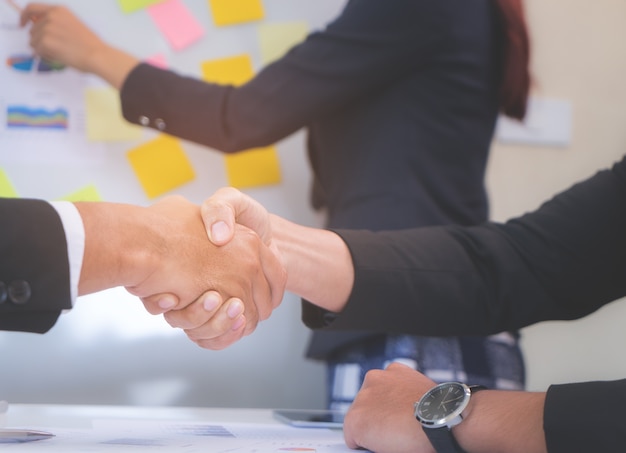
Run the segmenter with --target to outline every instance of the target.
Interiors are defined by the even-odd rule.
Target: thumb
[[[235,222],[244,226],[256,232],[265,244],[269,245],[271,241],[271,231],[268,212],[261,204],[234,188],[226,187],[219,190],[204,202],[201,208],[202,217],[210,240],[216,245],[224,245],[233,238]]]

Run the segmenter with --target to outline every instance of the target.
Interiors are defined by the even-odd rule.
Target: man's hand
[[[272,242],[272,236],[269,212],[258,202],[234,188],[230,187],[225,187],[218,190],[209,198],[204,201],[201,207],[202,216],[210,239],[215,245],[223,245],[229,242],[233,235],[235,223],[243,225],[256,232],[266,245],[270,246]]]
[[[83,294],[114,286],[125,286],[129,292],[141,298],[149,312],[156,313],[187,308],[184,314],[175,319],[177,328],[192,329],[197,326],[193,320],[197,310],[201,311],[203,321],[209,315],[215,317],[215,324],[224,323],[223,315],[230,321],[230,330],[220,328],[218,334],[211,337],[218,347],[222,347],[251,332],[260,320],[266,319],[282,300],[286,277],[284,268],[273,252],[263,243],[255,232],[240,225],[235,225],[233,239],[227,244],[218,248],[208,240],[199,207],[179,196],[166,198],[147,208],[111,203],[76,203],[85,225],[85,255],[78,292]],[[235,298],[222,306],[221,299]],[[223,339],[214,339],[225,334]]]
[[[259,321],[268,318],[281,301],[266,297],[239,297],[230,299],[223,303],[223,298],[218,292],[209,291],[190,304],[164,313],[164,317],[171,326],[184,329],[189,338],[202,347],[209,349],[223,349],[239,339],[242,334],[239,330],[243,329],[243,335],[247,335],[254,331]],[[242,232],[254,230],[262,240],[265,246],[264,251],[271,250],[273,255],[262,254],[259,258],[262,266],[268,259],[271,265],[280,256],[271,239],[271,230],[268,212],[257,202],[233,188],[224,188],[219,190],[202,204],[202,215],[206,230],[205,237],[209,236],[213,243],[225,248],[231,247],[234,242],[242,239],[238,237]],[[165,306],[177,303],[168,295],[144,299],[147,308],[152,307],[152,312],[157,312]],[[282,274],[280,283],[284,289],[286,275]],[[245,315],[245,319],[238,315],[241,310]],[[168,298],[172,299],[169,304],[165,302]]]
[[[344,424],[344,435],[347,445],[351,448],[362,448],[381,453],[412,453],[417,452],[434,453],[434,449],[425,435],[421,426],[414,416],[414,404],[424,393],[435,385],[433,381],[413,369],[398,363],[393,363],[385,370],[372,370],[367,373],[363,384],[346,416]]]

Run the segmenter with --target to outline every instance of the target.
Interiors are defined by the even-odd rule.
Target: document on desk
[[[40,453],[53,452],[57,453],[86,452],[94,453],[109,452],[120,452],[207,453],[282,453],[295,452],[318,453],[355,453],[345,445],[342,432],[338,430],[309,428],[297,428],[286,425],[241,423],[213,423],[149,420],[107,420],[94,420],[92,429],[58,429],[47,427],[36,427],[54,432],[55,438],[38,441],[11,445],[6,443],[2,448],[2,452],[35,452]]]

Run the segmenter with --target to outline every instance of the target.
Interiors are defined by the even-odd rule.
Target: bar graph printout
[[[42,163],[51,162],[61,162],[65,164],[101,161],[103,157],[103,149],[101,144],[88,141],[85,132],[85,108],[83,93],[89,82],[87,76],[77,71],[56,63],[43,60],[33,55],[28,42],[29,36],[26,30],[17,25],[18,16],[14,14],[13,22],[0,21],[0,78],[2,85],[0,92],[0,158],[3,162],[12,161],[21,161]]]

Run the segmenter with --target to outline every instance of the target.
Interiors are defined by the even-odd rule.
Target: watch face
[[[437,386],[427,392],[420,400],[416,407],[415,415],[424,425],[435,427],[446,425],[461,414],[467,405],[471,392],[468,386],[461,383],[445,383]]]

